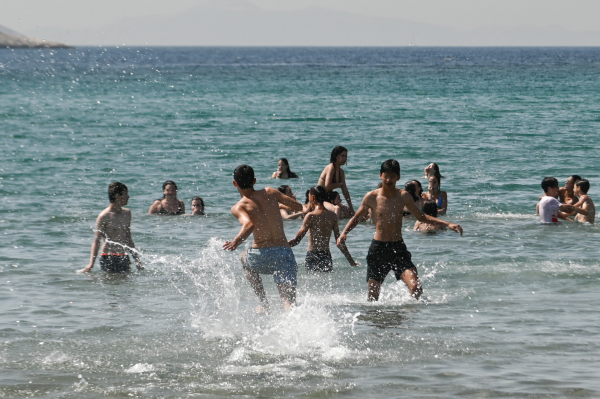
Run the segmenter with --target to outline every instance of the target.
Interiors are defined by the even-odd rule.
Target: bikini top
[[[441,194],[439,194],[437,205],[438,208],[441,208],[443,204],[443,200]]]
[[[182,202],[183,203],[180,199],[178,202],[178,207],[176,212],[175,213],[169,212],[165,210],[162,204],[162,199],[158,199],[159,202],[160,200],[160,207],[158,213],[158,214],[165,215],[179,215],[184,214],[184,210],[182,206]]]

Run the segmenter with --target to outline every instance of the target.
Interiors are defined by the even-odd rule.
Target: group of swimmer
[[[433,163],[424,168],[428,181],[428,191],[424,193],[419,180],[411,180],[401,189],[395,187],[400,178],[400,164],[391,158],[381,164],[379,187],[365,195],[357,212],[353,207],[342,167],[346,164],[348,153],[346,148],[339,146],[333,149],[329,164],[323,171],[316,185],[307,191],[305,204],[298,203],[289,186],[254,190],[256,180],[252,166],[240,165],[233,172],[233,183],[242,198],[230,210],[242,226],[234,240],[224,242],[223,249],[233,251],[253,234],[254,239],[251,247],[242,253],[241,260],[244,272],[259,300],[258,312],[269,312],[269,305],[260,274],[273,275],[285,310],[290,310],[296,300],[297,264],[291,247],[298,245],[307,233],[309,242],[305,263],[306,270],[317,273],[333,271],[333,264],[329,244],[333,233],[337,245],[351,266],[358,266],[346,245],[347,235],[361,222],[369,220],[375,225],[375,234],[367,255],[367,301],[378,301],[381,285],[391,270],[397,279],[405,282],[411,296],[418,300],[422,293],[417,270],[402,238],[402,222],[405,217],[411,215],[417,219],[414,229],[431,233],[448,228],[463,235],[462,226],[436,218],[447,211],[447,193],[440,190],[441,176],[438,165]],[[89,265],[81,272],[90,272],[97,258],[101,242],[104,240],[100,261],[101,270],[111,272],[127,272],[130,268],[128,252],[132,255],[138,268],[143,269],[130,232],[131,212],[124,207],[129,199],[127,187],[123,183],[115,182],[109,185],[108,193],[110,204],[97,218]],[[566,219],[574,214],[577,220],[593,223],[595,214],[594,202],[587,195],[590,182],[573,175],[562,189],[555,178],[546,178],[541,182],[545,193],[538,205],[541,222],[557,222],[558,217]],[[177,186],[172,180],[163,184],[164,198],[155,200],[148,213],[170,215],[185,214],[185,205],[177,196]],[[283,226],[283,219],[302,217],[303,223],[295,238],[287,240]],[[283,158],[278,161],[278,169],[271,177],[285,179],[299,177],[290,170],[288,159]],[[204,204],[201,198],[195,196],[191,203],[195,214],[204,214]],[[350,219],[341,233],[337,222],[345,217]],[[334,190],[340,188],[348,206],[342,204],[338,193]]]

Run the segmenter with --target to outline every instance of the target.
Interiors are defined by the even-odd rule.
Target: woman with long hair
[[[344,146],[336,146],[332,151],[330,157],[330,163],[323,171],[318,181],[318,185],[325,187],[326,191],[329,192],[334,190],[340,188],[350,210],[352,217],[355,212],[353,208],[349,192],[346,185],[344,169],[340,168],[347,163],[348,151]]]
[[[155,200],[149,210],[149,214],[170,215],[178,215],[185,214],[185,206],[183,201],[177,198],[177,186],[174,181],[168,180],[163,183],[163,198]]]
[[[437,204],[438,210],[438,215],[442,215],[446,214],[448,203],[447,197],[447,193],[441,190],[441,180],[443,177],[440,173],[439,166],[434,163],[430,163],[425,169],[425,173],[428,180],[428,192],[424,193],[423,196],[426,200],[435,200]]]
[[[293,178],[298,178],[299,176],[295,173],[290,170],[289,161],[285,158],[280,158],[278,162],[278,167],[277,171],[272,174],[272,178],[288,179]]]

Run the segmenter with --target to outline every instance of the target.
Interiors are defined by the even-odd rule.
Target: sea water
[[[201,397],[510,397],[547,398],[600,396],[599,228],[568,221],[556,227],[539,225],[534,211],[544,176],[556,176],[562,184],[572,173],[591,180],[590,196],[599,202],[600,48],[119,48],[91,47],[72,50],[0,50],[0,237],[0,396],[8,398]],[[384,283],[379,303],[366,303],[366,255],[375,227],[365,222],[349,233],[348,248],[362,266],[354,269],[333,246],[334,273],[310,276],[303,268],[306,240],[293,249],[299,264],[298,305],[285,315],[271,276],[262,276],[273,311],[268,317],[253,312],[258,302],[241,269],[240,251],[225,252],[220,247],[238,233],[240,223],[228,212],[240,197],[232,183],[232,169],[245,162],[255,168],[258,188],[289,184],[302,200],[306,189],[315,185],[335,145],[348,147],[347,184],[356,209],[367,192],[377,187],[380,162],[393,157],[402,164],[401,183],[422,178],[425,165],[439,163],[449,201],[447,220],[462,224],[464,237],[450,231],[431,236],[412,232],[413,220],[406,220],[403,235],[423,282],[425,300],[415,301],[391,273]],[[118,180],[129,186],[132,234],[146,270],[125,275],[106,275],[96,266],[91,274],[75,273],[88,264],[95,218],[108,204],[107,185]],[[146,214],[165,180],[174,180],[189,213],[191,197],[203,196],[208,217],[161,217]],[[282,181],[269,178],[283,156],[300,179]],[[293,238],[302,222],[285,221],[287,238]]]

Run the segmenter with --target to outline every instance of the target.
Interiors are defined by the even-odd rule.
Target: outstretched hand
[[[448,225],[448,229],[449,228],[454,231],[458,233],[460,233],[461,237],[463,234],[463,230],[461,226],[457,224],[452,224],[452,223]]]
[[[235,239],[233,242],[226,241],[223,245],[223,250],[227,250],[234,251],[239,245],[239,243],[235,243]]]

